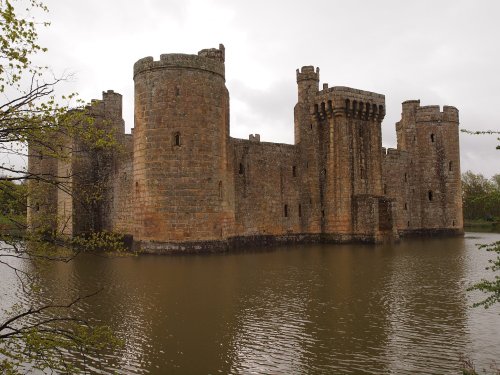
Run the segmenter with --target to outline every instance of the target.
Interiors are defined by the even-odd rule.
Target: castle
[[[344,87],[319,87],[319,68],[305,66],[296,72],[298,99],[294,109],[295,145],[260,142],[260,135],[250,135],[248,140],[230,138],[229,95],[225,83],[225,48],[221,44],[218,49],[203,49],[197,55],[163,54],[158,62],[148,56],[136,62],[133,71],[135,87],[135,124],[131,134],[125,134],[121,95],[112,91],[104,92],[102,100],[92,102],[88,109],[94,120],[114,135],[123,150],[97,158],[80,147],[78,139],[67,139],[69,157],[62,160],[42,156],[43,151],[30,144],[29,172],[59,178],[66,175],[65,189],[51,187],[29,204],[29,223],[34,228],[41,222],[69,236],[102,229],[129,235],[136,247],[146,252],[208,251],[228,248],[244,244],[317,241],[334,242],[356,241],[377,242],[409,235],[463,233],[458,125],[458,109],[448,106],[420,106],[419,100],[405,101],[402,106],[402,119],[396,124],[397,149],[382,148],[381,123],[385,114],[385,95]],[[99,204],[90,204],[76,198],[78,191],[88,185],[93,189],[97,176],[101,176],[102,195]]]

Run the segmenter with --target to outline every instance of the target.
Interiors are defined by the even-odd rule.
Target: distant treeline
[[[462,174],[463,206],[464,220],[479,220],[496,221],[500,220],[500,174],[496,174],[490,179],[485,178],[482,174],[476,174],[470,171],[468,171]]]

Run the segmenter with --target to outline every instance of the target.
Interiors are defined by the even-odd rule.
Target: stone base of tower
[[[226,252],[240,249],[251,250],[257,248],[263,248],[272,246],[329,243],[335,244],[350,243],[367,243],[374,244],[389,241],[396,241],[400,238],[397,236],[390,236],[390,238],[382,233],[374,235],[354,234],[312,234],[303,233],[299,234],[291,234],[275,236],[270,235],[237,236],[222,240],[175,242],[143,241],[134,241],[132,248],[133,251],[143,254],[205,254]]]
[[[419,228],[421,229],[399,230],[398,232],[400,237],[442,237],[463,236],[464,234],[463,228]]]

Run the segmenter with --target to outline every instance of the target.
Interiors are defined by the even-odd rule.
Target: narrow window
[[[219,198],[222,199],[222,181],[219,181],[218,186]]]
[[[244,173],[244,167],[242,163],[240,163],[239,166],[239,172],[237,172],[241,175],[245,174]]]
[[[314,107],[314,113],[318,114],[317,113],[319,112],[319,108],[318,104],[315,104]]]
[[[292,166],[292,176],[295,177],[296,177],[296,170],[297,170],[296,166]]]
[[[285,203],[284,208],[284,217],[288,217],[288,207]]]
[[[404,206],[404,210],[407,210],[407,204],[405,201]]]
[[[456,224],[455,220],[453,220],[452,223],[453,226],[457,225]]]
[[[175,95],[178,96],[180,95],[180,91],[179,87],[176,87],[175,91]]]
[[[313,127],[312,123],[311,122],[310,127],[311,131]]]
[[[433,192],[429,190],[428,193],[428,197],[429,201],[432,201],[433,199]]]
[[[365,178],[364,169],[362,166],[360,169],[360,178],[363,179]]]
[[[410,227],[410,221],[407,221],[407,227]]]
[[[309,198],[309,204],[312,204],[312,198]]]
[[[139,184],[137,180],[135,183],[136,194],[137,193],[139,193]]]
[[[450,171],[452,171],[452,161],[449,161],[449,166],[448,164],[449,170]]]
[[[40,207],[38,203],[37,203],[35,207],[35,210],[38,211],[39,211]]]
[[[325,217],[325,211],[323,210],[321,210],[321,213],[322,217]]]
[[[384,184],[383,189],[384,195],[387,195],[387,186],[388,185]]]
[[[180,134],[178,133],[176,133],[174,137],[174,142],[175,146],[179,146],[181,145],[181,141]]]
[[[299,204],[298,207],[298,216],[301,217],[302,215],[301,204]]]
[[[431,142],[435,142],[435,135],[433,133],[430,135],[431,141]]]
[[[404,182],[407,182],[407,173],[405,173],[404,176]]]

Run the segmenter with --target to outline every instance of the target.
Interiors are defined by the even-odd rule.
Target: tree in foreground
[[[496,174],[489,181],[480,174],[475,174],[469,171],[462,175],[462,180],[464,207],[464,216],[469,219],[488,218],[500,217],[500,174]],[[472,305],[476,307],[481,306],[488,308],[495,304],[500,302],[500,262],[500,240],[489,244],[478,245],[479,249],[488,251],[496,254],[495,258],[489,260],[490,265],[485,268],[493,273],[493,279],[484,279],[468,288],[469,291],[476,290],[483,292],[488,296],[482,300]],[[500,131],[478,131],[474,132],[463,130],[464,133],[479,135],[490,134],[500,134]],[[496,150],[500,150],[500,145],[498,145]],[[500,137],[496,139],[500,142]]]
[[[21,265],[28,261],[32,266],[43,267],[45,262],[70,261],[80,252],[103,247],[120,249],[119,240],[110,234],[94,233],[70,241],[59,229],[57,212],[46,212],[31,223],[33,227],[27,228],[25,212],[39,212],[47,191],[62,191],[66,194],[74,194],[74,189],[69,189],[73,175],[57,170],[29,170],[23,165],[27,159],[64,160],[75,157],[73,150],[68,148],[68,139],[77,139],[82,147],[101,156],[117,145],[102,128],[96,126],[87,108],[83,107],[73,94],[58,98],[55,94],[56,87],[64,78],[55,78],[47,68],[33,64],[33,56],[46,50],[38,44],[37,27],[49,25],[35,21],[35,13],[42,15],[47,12],[46,6],[38,0],[0,0],[0,256],[1,274],[11,273],[25,294],[35,296],[40,286],[35,273],[27,271]],[[27,305],[2,306],[0,317],[0,372],[8,374],[23,373],[30,369],[55,370],[71,373],[86,366],[85,356],[94,355],[106,347],[115,347],[118,343],[107,327],[97,327],[75,313],[76,304],[94,294],[76,295],[65,301],[30,299]],[[94,184],[79,196],[73,198],[89,204],[96,204],[102,195],[100,187]],[[68,357],[80,359],[70,365]]]

